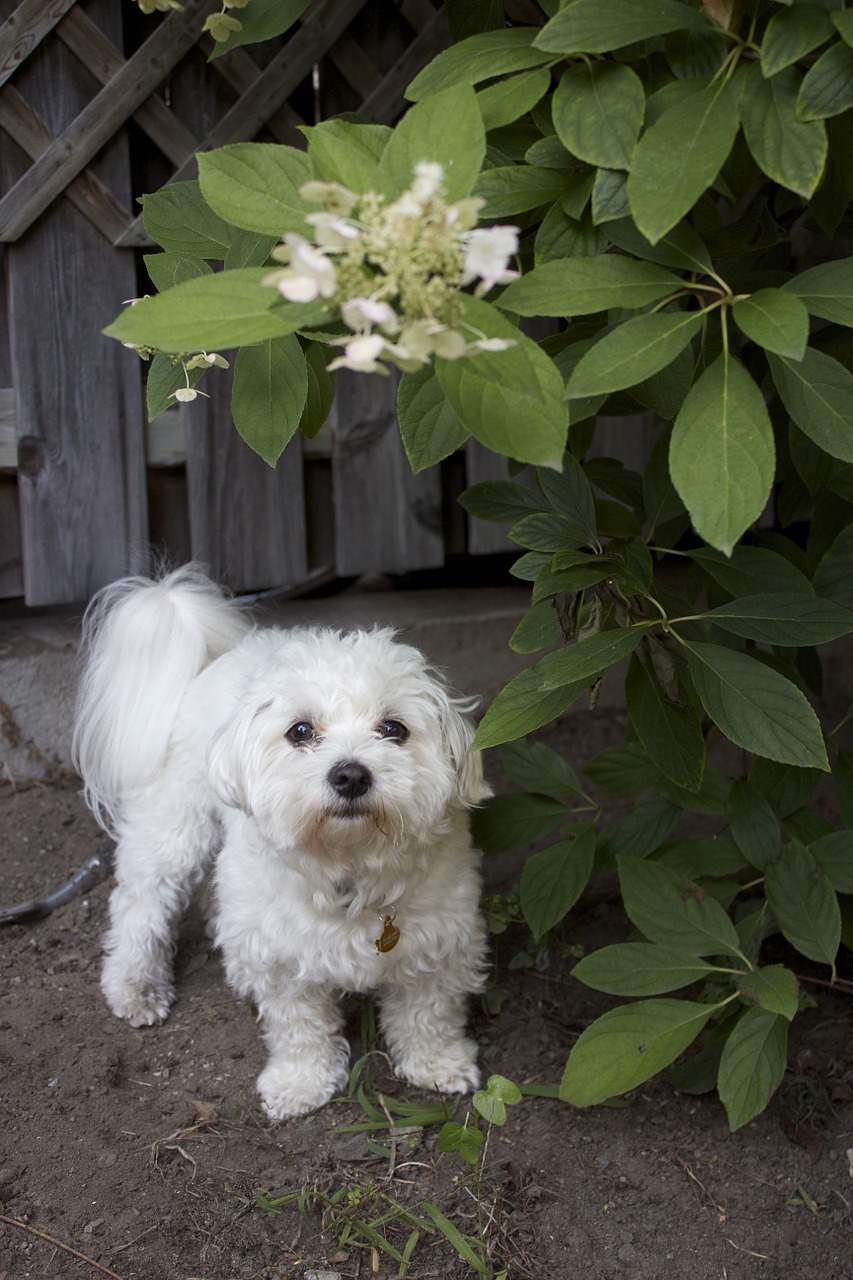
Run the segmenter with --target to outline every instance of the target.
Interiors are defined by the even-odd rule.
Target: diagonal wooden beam
[[[74,121],[47,149],[0,202],[0,241],[15,242],[109,140],[120,126],[149,96],[175,62],[194,45],[198,37],[199,18],[216,6],[209,0],[184,0],[183,10],[172,12],[125,64],[121,71],[92,100]]]
[[[392,124],[401,113],[404,90],[419,71],[439,52],[447,46],[449,38],[445,13],[443,7],[435,13],[407,48],[392,70],[386,75],[378,86],[366,95],[359,108],[360,113],[379,123]]]
[[[0,85],[4,84],[74,4],[77,0],[23,0],[0,28]]]

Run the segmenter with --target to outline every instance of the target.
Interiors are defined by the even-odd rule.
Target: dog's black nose
[[[350,761],[337,764],[330,772],[328,776],[330,785],[342,798],[355,799],[364,795],[370,788],[372,784],[372,776],[369,769],[358,761]]]

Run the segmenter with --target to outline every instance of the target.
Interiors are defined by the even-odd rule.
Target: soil
[[[262,1117],[253,1087],[263,1052],[251,1011],[230,995],[198,914],[189,917],[177,956],[177,1004],[163,1026],[137,1031],[109,1016],[97,985],[109,884],[103,883],[38,922],[0,930],[0,1100],[0,1280],[86,1280],[105,1275],[131,1280],[276,1280],[286,1277],[457,1279],[476,1275],[426,1214],[429,1201],[464,1235],[477,1236],[477,1200],[460,1156],[437,1151],[437,1124],[416,1135],[376,1136],[372,1150],[363,1132],[348,1129],[367,1117],[357,1099],[334,1102],[315,1115],[272,1125]],[[853,1013],[840,996],[815,986],[816,1004],[794,1022],[789,1072],[767,1111],[733,1135],[715,1096],[685,1097],[659,1078],[616,1107],[577,1110],[548,1097],[527,1097],[491,1135],[479,1200],[494,1273],[507,1266],[510,1280],[663,1280],[853,1280]],[[545,969],[515,967],[525,936],[519,927],[496,938],[496,978],[508,994],[498,1014],[471,1013],[484,1068],[522,1083],[557,1084],[571,1043],[608,1001],[572,979],[570,946],[591,950],[627,932],[612,895],[598,891],[573,911]],[[2,905],[41,896],[62,884],[104,844],[72,777],[0,787]],[[570,715],[551,735],[578,767],[622,730],[620,713],[604,708],[591,719]],[[371,1054],[359,1076],[368,1096],[434,1101],[395,1082],[379,1052]],[[376,1228],[398,1252],[413,1244],[407,1271],[383,1249],[373,1253],[361,1224],[375,1223],[393,1211],[411,1214]],[[352,1003],[348,1029],[356,1058],[372,1045],[364,1007]],[[486,864],[491,886],[509,883],[518,868],[505,859]],[[331,1203],[339,1219],[333,1230],[323,1212]]]

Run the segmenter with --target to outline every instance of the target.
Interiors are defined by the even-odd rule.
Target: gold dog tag
[[[396,913],[392,907],[386,914],[380,913],[383,925],[380,937],[375,940],[376,949],[378,953],[386,953],[391,951],[397,944],[401,936],[400,931],[394,923]]]

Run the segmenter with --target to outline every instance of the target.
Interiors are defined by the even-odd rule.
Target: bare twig
[[[115,1280],[123,1280],[115,1272],[52,1236],[18,1220],[0,1214],[0,1220],[9,1225],[16,1227],[41,1239],[68,1253]]]

